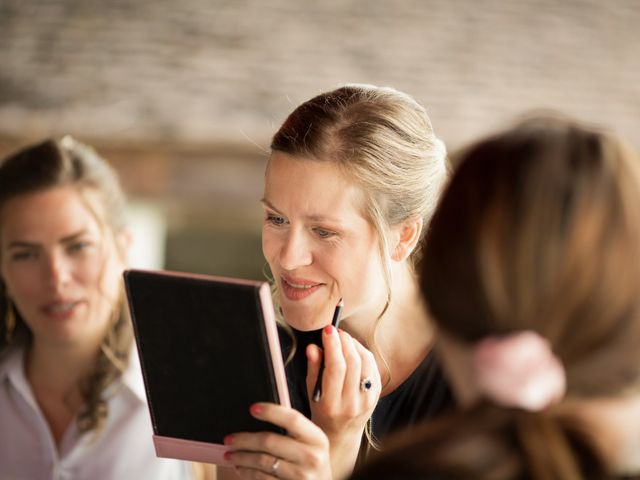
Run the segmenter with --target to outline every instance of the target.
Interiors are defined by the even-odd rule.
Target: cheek
[[[96,259],[87,259],[76,264],[74,270],[74,277],[78,283],[87,287],[98,287],[102,282],[102,277],[108,275],[110,271],[104,271],[104,268],[100,261]]]
[[[37,294],[41,283],[38,268],[34,265],[25,265],[20,268],[2,267],[2,278],[5,284],[7,290],[10,296],[19,301],[18,297],[29,296]]]
[[[89,257],[80,262],[76,266],[76,273],[75,277],[78,283],[82,285],[87,292],[91,292],[90,294],[105,298],[110,302],[117,297],[122,279],[123,263],[114,251],[104,252],[106,257],[100,258],[99,256]]]
[[[279,243],[276,236],[272,233],[265,229],[263,229],[262,236],[262,248],[263,256],[272,267],[276,256],[279,249]]]
[[[383,266],[377,251],[371,251],[367,254],[360,250],[360,255],[352,256],[350,261],[347,265],[349,264],[350,274],[344,278],[348,282],[350,290],[361,299],[369,299],[384,294],[386,290]]]
[[[38,308],[46,294],[43,293],[42,282],[36,268],[15,268],[6,270],[3,268],[2,274],[7,292],[12,302],[24,321],[30,329],[34,328],[32,320],[37,314]]]
[[[100,285],[101,291],[105,293],[108,299],[115,301],[122,289],[123,283],[122,274],[124,270],[125,266],[119,259],[114,258],[110,261],[106,270],[100,276],[97,281]]]

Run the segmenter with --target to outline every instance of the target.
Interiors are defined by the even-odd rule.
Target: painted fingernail
[[[223,441],[225,445],[232,445],[233,441],[233,435],[231,434],[224,437]]]
[[[334,327],[331,325],[326,325],[328,326],[324,327],[324,333],[328,335],[331,335],[333,332]]]
[[[263,407],[259,404],[254,404],[250,406],[250,411],[252,415],[256,416],[260,415],[263,411]]]
[[[230,461],[232,456],[232,452],[228,451],[226,451],[223,456],[225,460]]]

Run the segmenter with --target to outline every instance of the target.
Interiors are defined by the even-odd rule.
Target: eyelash
[[[282,216],[269,213],[266,216],[266,221],[275,227],[280,227],[288,223],[286,219]],[[312,229],[320,239],[325,240],[331,239],[337,235],[337,233],[330,230],[324,228],[316,227]]]
[[[35,252],[29,251],[23,251],[21,252],[17,252],[11,255],[11,259],[15,261],[24,261],[33,259],[37,258],[37,254]]]
[[[329,239],[337,235],[336,233],[322,228],[313,228],[314,232],[318,235],[319,238],[324,239]]]
[[[282,216],[270,213],[266,213],[266,222],[267,222],[275,227],[281,227],[289,222]],[[338,234],[330,230],[324,228],[316,227],[312,229],[321,240],[330,239]]]
[[[17,252],[11,255],[11,259],[15,261],[21,261],[34,260],[39,257],[39,253],[36,251],[25,250],[27,251],[23,251]],[[66,251],[71,255],[82,252],[87,248],[91,246],[91,242],[83,241],[79,241],[71,244],[67,246]]]
[[[89,247],[91,245],[90,242],[84,241],[80,241],[72,243],[68,246],[67,250],[71,253],[77,253],[82,251]]]
[[[281,216],[268,213],[266,217],[266,221],[273,225],[277,227],[281,226],[287,223],[285,218]],[[278,224],[277,221],[282,221]]]

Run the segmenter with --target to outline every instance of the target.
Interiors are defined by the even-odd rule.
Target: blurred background
[[[427,108],[436,131],[450,151],[532,109],[554,109],[612,129],[640,148],[640,0],[621,0],[227,0],[0,0],[0,156],[45,137],[69,134],[92,145],[117,167],[131,201],[131,221],[136,239],[132,262],[136,266],[256,278],[265,276],[260,246],[262,180],[270,137],[294,106],[321,92],[352,81],[392,86],[412,95]]]

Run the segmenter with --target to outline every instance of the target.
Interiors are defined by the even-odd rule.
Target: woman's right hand
[[[309,345],[307,349],[308,366],[307,387],[309,398],[313,398],[313,391],[320,368],[321,362],[324,355],[324,368],[322,382],[322,392],[318,402],[311,401],[312,421],[322,429],[329,439],[331,456],[332,471],[335,478],[342,478],[350,474],[355,464],[362,436],[367,423],[379,399],[381,388],[380,374],[373,354],[347,333],[330,325],[322,330],[323,352],[316,345]],[[370,389],[363,388],[363,382],[370,381]]]
[[[332,478],[329,454],[329,442],[322,430],[302,414],[294,409],[271,403],[259,403],[252,405],[250,411],[252,416],[260,420],[271,423],[286,430],[288,435],[271,432],[253,432],[235,433],[224,438],[225,444],[233,449],[224,455],[232,466],[237,477],[244,479],[259,479],[328,480]],[[221,478],[230,478],[224,473]]]

